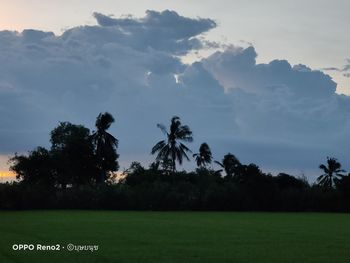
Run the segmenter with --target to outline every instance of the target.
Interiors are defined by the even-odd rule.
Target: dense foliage
[[[303,178],[299,178],[283,173],[274,176],[264,173],[256,164],[242,164],[233,153],[226,154],[221,161],[214,161],[222,169],[214,170],[212,166],[213,160],[210,148],[207,143],[202,143],[198,152],[192,155],[198,168],[194,171],[176,171],[176,161],[181,165],[183,158],[188,159],[190,150],[183,142],[191,142],[193,138],[189,126],[181,124],[180,118],[172,117],[169,130],[163,125],[157,125],[166,135],[166,139],[158,142],[152,149],[152,154],[157,153],[156,160],[147,168],[134,161],[127,170],[119,174],[119,179],[115,180],[119,166],[117,149],[118,140],[106,131],[115,120],[108,112],[98,116],[96,122],[97,130],[91,133],[88,128],[66,122],[60,123],[51,133],[51,149],[39,147],[25,155],[15,155],[11,160],[11,170],[15,172],[19,182],[0,184],[0,209],[61,208],[143,210],[247,210],[280,211],[350,211],[350,175],[344,175],[339,162],[334,158],[327,158],[327,165],[320,165],[323,174],[319,177],[316,184],[311,185]]]

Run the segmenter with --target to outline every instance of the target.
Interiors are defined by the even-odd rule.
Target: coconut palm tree
[[[188,152],[191,152],[189,148],[181,142],[193,142],[192,132],[187,125],[182,125],[179,117],[175,116],[171,119],[170,128],[168,132],[166,128],[163,124],[157,124],[157,127],[160,128],[163,133],[166,134],[166,139],[160,141],[152,148],[151,153],[152,154],[158,153],[155,161],[161,161],[166,162],[170,160],[173,173],[176,169],[176,161],[181,165],[183,161],[183,157],[189,161]]]
[[[97,160],[98,166],[100,173],[96,180],[100,183],[104,182],[107,178],[107,173],[116,171],[119,169],[119,165],[117,159],[120,156],[117,154],[118,140],[114,136],[107,132],[109,128],[114,121],[113,117],[110,113],[106,112],[104,113],[100,113],[97,118],[95,125],[97,129],[92,135],[92,139],[95,147],[95,153]]]
[[[334,158],[327,157],[327,165],[322,164],[318,167],[325,172],[323,174],[317,178],[317,183],[321,186],[328,188],[333,188],[334,184],[345,175],[341,174],[341,173],[346,171],[341,169],[341,164],[336,160],[338,159]]]
[[[237,173],[239,169],[242,165],[235,155],[229,153],[225,155],[222,161],[223,162],[215,161],[216,165],[217,164],[225,170],[227,178],[231,178]],[[219,171],[216,172],[220,172],[220,169]]]
[[[210,148],[207,143],[203,143],[200,145],[199,152],[200,153],[193,154],[193,156],[195,159],[198,167],[205,167],[212,162],[212,154]]]

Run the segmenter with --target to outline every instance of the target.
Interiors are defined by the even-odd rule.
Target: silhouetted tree
[[[159,142],[152,148],[152,154],[158,153],[156,159],[147,169],[137,162],[133,162],[118,181],[114,180],[112,172],[118,170],[117,153],[118,140],[106,131],[115,119],[108,113],[100,113],[96,121],[97,131],[90,135],[90,130],[82,126],[63,121],[50,133],[51,150],[39,147],[25,155],[16,155],[10,159],[10,167],[20,182],[0,184],[0,209],[66,208],[99,209],[186,210],[220,210],[307,211],[350,211],[350,174],[343,176],[340,163],[334,158],[327,157],[327,163],[319,166],[324,172],[317,180],[319,185],[332,190],[327,192],[317,185],[310,186],[306,180],[282,173],[277,176],[265,173],[255,164],[243,164],[231,153],[226,154],[221,162],[214,161],[223,168],[218,172],[206,167],[213,160],[209,146],[205,143],[201,144],[198,154],[193,154],[198,167],[194,172],[176,172],[176,162],[181,164],[184,158],[189,160],[187,153],[191,152],[184,143],[193,141],[192,133],[187,125],[182,125],[179,117],[172,117],[169,130],[160,124],[156,125],[166,134],[166,139]],[[93,182],[106,182],[106,184],[93,187]],[[225,169],[226,177],[220,175]]]
[[[278,188],[282,190],[287,189],[303,189],[309,186],[307,182],[307,181],[304,180],[285,173],[279,173],[275,178],[274,176],[274,180],[277,184]]]
[[[260,170],[259,166],[253,163],[251,163],[247,165],[240,165],[238,169],[239,170],[234,171],[235,177],[239,183],[241,183],[258,186],[264,181],[265,174]]]
[[[224,169],[226,174],[227,178],[232,178],[239,170],[241,166],[241,165],[240,161],[236,158],[236,156],[230,153],[229,153],[225,155],[222,161],[222,162],[215,161],[215,163],[216,163]]]
[[[342,178],[338,180],[336,182],[336,187],[341,193],[349,198],[350,196],[350,174],[349,174],[345,176],[340,177]]]
[[[37,147],[34,151],[29,152],[28,156],[24,155],[16,155],[9,160],[10,166],[10,170],[16,174],[16,179],[21,181],[22,183],[32,185],[43,185],[47,187],[53,187],[55,183],[55,175],[53,167],[53,159],[49,151],[42,147]]]
[[[118,141],[114,136],[107,132],[109,128],[114,121],[113,117],[110,113],[106,112],[104,113],[100,113],[97,118],[95,125],[97,129],[92,135],[92,139],[95,147],[95,154],[97,158],[98,167],[99,171],[99,175],[96,182],[101,183],[105,181],[109,172],[114,172],[119,169],[119,165],[117,160],[119,156],[117,153]]]
[[[51,154],[53,157],[54,167],[56,172],[57,182],[62,188],[65,188],[67,184],[76,185],[80,185],[90,183],[92,182],[97,172],[97,165],[89,129],[81,125],[77,125],[66,122],[61,122],[56,128],[51,131]]]
[[[134,173],[141,173],[145,172],[145,168],[141,165],[141,163],[135,161],[133,162],[132,162],[129,168],[125,171],[127,174]]]
[[[207,143],[203,143],[200,145],[199,152],[200,153],[193,154],[193,156],[195,159],[198,167],[204,168],[212,162],[212,154],[210,149]]]
[[[343,176],[342,172],[346,172],[345,171],[341,169],[341,164],[338,162],[336,158],[333,158],[327,157],[327,165],[322,164],[318,167],[325,172],[323,174],[317,178],[318,185],[329,189],[333,188],[335,182],[336,183],[340,178],[344,177]]]
[[[182,125],[179,117],[175,116],[171,119],[170,130],[168,132],[165,126],[161,124],[156,124],[167,137],[166,140],[162,140],[157,143],[152,149],[151,154],[158,153],[156,159],[157,161],[161,161],[166,162],[167,160],[171,160],[172,171],[175,172],[176,170],[176,160],[181,166],[184,156],[188,160],[187,152],[191,152],[189,148],[180,141],[187,142],[193,142],[192,132],[187,125]]]
[[[160,171],[160,161],[156,161],[152,162],[149,166],[149,168],[152,172],[153,171],[157,172]]]

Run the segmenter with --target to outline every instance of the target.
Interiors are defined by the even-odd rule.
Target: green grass
[[[23,212],[0,212],[0,262],[103,262],[139,262],[143,263],[152,262],[202,262],[307,262],[350,262],[350,214],[298,213],[253,213],[189,212],[129,212],[107,211],[27,211]],[[70,243],[78,245],[99,245],[99,250],[95,252],[70,252],[66,250],[42,252],[38,251],[12,251],[12,245],[20,243],[45,244],[58,244],[65,246]]]

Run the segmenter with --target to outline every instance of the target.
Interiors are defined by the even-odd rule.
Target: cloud
[[[281,133],[280,138],[287,134],[304,137],[314,130],[317,134],[324,133],[329,134],[334,124],[327,126],[325,122],[342,124],[347,121],[348,97],[335,94],[336,83],[327,75],[319,71],[314,71],[304,65],[291,66],[286,60],[275,60],[267,64],[257,64],[255,60],[257,54],[253,47],[218,52],[201,61],[205,68],[220,82],[231,98],[234,110],[242,129],[247,125],[252,126],[246,132],[250,131],[254,133],[259,132],[262,136],[269,135],[263,131],[271,130],[270,133],[280,132],[278,127],[283,126],[286,132]],[[322,116],[328,119],[320,118]]]
[[[343,76],[348,77],[350,77],[350,59],[347,59],[347,65],[344,66],[342,70],[343,74]]]
[[[350,59],[346,59],[347,63],[346,65],[341,68],[333,67],[324,68],[323,70],[328,71],[333,71],[342,72],[344,77],[350,77],[350,72],[349,74],[350,68]]]
[[[336,67],[325,67],[327,68],[323,68],[320,70],[329,71],[340,71],[340,69]]]
[[[336,83],[327,75],[319,71],[312,70],[304,65],[296,65],[292,67],[287,60],[274,60],[267,64],[256,64],[256,60],[257,54],[253,46],[246,48],[239,47],[228,49],[223,52],[217,52],[203,61],[205,65],[223,85],[228,90],[238,88],[253,92],[261,93],[273,89],[279,89],[285,87],[296,96],[309,97],[328,97],[335,93],[336,87]]]
[[[119,42],[124,44],[128,44],[138,49],[151,48],[164,51],[172,52],[179,55],[187,53],[191,49],[200,49],[203,45],[204,42],[199,40],[197,36],[217,26],[214,20],[201,18],[193,19],[181,16],[174,11],[167,10],[160,12],[148,10],[144,18],[137,19],[130,16],[126,18],[115,18],[98,13],[94,13],[94,16],[100,26],[104,27],[109,31],[112,27],[115,32]]]
[[[322,161],[322,155],[335,155],[346,162],[345,147],[350,141],[346,135],[349,131],[350,119],[350,97],[336,94],[336,83],[327,75],[320,71],[312,70],[304,65],[290,65],[286,60],[274,60],[267,64],[256,64],[256,54],[254,47],[242,48],[238,47],[215,53],[201,62],[208,71],[222,84],[231,100],[233,106],[234,120],[238,127],[239,132],[235,137],[240,139],[236,145],[245,157],[247,147],[251,147],[250,156],[270,167],[276,166],[285,167],[302,167],[308,167],[307,162],[314,163]]]
[[[284,169],[305,170],[316,168],[327,155],[332,155],[345,162],[350,153],[348,149],[350,128],[350,97],[336,94],[336,84],[328,75],[303,65],[291,65],[287,60],[275,60],[265,64],[256,64],[257,53],[253,46],[246,48],[229,45],[223,50],[192,64],[183,64],[178,56],[209,45],[203,35],[217,25],[212,19],[182,17],[173,11],[147,11],[144,18],[116,18],[95,13],[98,25],[71,28],[59,36],[37,30],[27,30],[20,32],[0,31],[0,59],[2,63],[0,74],[0,155],[27,151],[38,145],[48,146],[49,132],[60,121],[69,121],[85,125],[92,129],[98,112],[109,111],[116,117],[116,124],[111,127],[111,132],[119,138],[122,167],[126,167],[132,160],[151,161],[150,150],[162,135],[155,125],[160,122],[167,124],[172,116],[177,115],[193,129],[195,141],[191,146],[194,152],[202,142],[206,141],[212,148],[216,159],[221,159],[226,152],[234,152],[244,162],[255,162],[263,167],[273,170]]]

